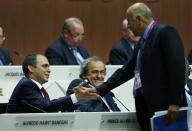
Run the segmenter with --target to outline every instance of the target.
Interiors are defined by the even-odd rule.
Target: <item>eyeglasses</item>
[[[0,39],[3,40],[5,40],[5,36],[4,35],[0,35]]]
[[[81,37],[85,37],[85,33],[73,33],[70,31],[67,32],[74,38]]]

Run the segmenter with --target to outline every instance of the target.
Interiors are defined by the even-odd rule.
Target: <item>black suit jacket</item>
[[[48,59],[50,64],[53,65],[78,65],[77,61],[75,57],[71,51],[70,50],[67,44],[64,40],[63,37],[61,37],[52,44],[48,47],[45,53],[45,55]],[[88,51],[84,48],[79,45],[77,48],[78,51],[84,59],[88,58],[89,56]]]
[[[13,62],[11,57],[7,49],[5,48],[0,48],[0,58],[2,61],[4,65],[13,65]]]
[[[182,42],[176,30],[172,26],[156,24],[150,35],[147,40],[143,50],[143,54],[141,62],[141,67],[140,74],[142,85],[143,94],[150,114],[152,115],[155,111],[167,110],[169,105],[172,104],[183,106],[184,105],[183,98],[184,91],[185,67],[184,52]],[[134,71],[136,64],[137,56],[140,43],[136,47],[134,51],[133,57],[130,62],[125,65],[121,68],[116,71],[105,83],[96,88],[100,95],[104,95],[108,93],[112,89],[122,84],[128,80],[134,77]]]
[[[31,79],[24,77],[23,77],[16,86],[9,100],[9,102],[7,108],[7,112],[10,113],[30,113],[41,112],[41,111],[32,107],[26,104],[29,104],[33,106],[43,110],[47,112],[70,111],[72,111],[74,107],[74,106],[70,97],[71,96],[62,97],[52,100],[45,100],[42,95],[39,88]],[[21,101],[25,101],[25,103],[24,103]]]
[[[189,53],[187,58],[190,65],[192,65],[192,48]]]
[[[131,48],[131,43],[129,41],[127,37],[122,37],[112,48],[109,55],[109,64],[116,65],[123,65],[127,62],[129,62],[132,57],[133,51],[132,46]]]
[[[105,104],[104,103],[101,99],[100,96],[99,98],[91,100],[80,100],[79,102],[75,103],[75,109],[80,111],[83,112],[100,112],[109,111]],[[113,111],[120,111],[120,110],[117,105],[113,99],[111,93],[113,92],[111,92],[107,93],[104,97],[103,95],[104,99],[105,99],[112,110]],[[72,81],[69,86],[67,90],[67,95],[69,95],[73,93],[73,88],[80,84],[83,80],[81,79],[76,79]]]

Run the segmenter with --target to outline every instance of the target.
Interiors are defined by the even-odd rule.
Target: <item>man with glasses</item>
[[[81,64],[84,60],[85,59],[89,57],[88,51],[80,45],[83,39],[85,34],[83,25],[82,21],[78,18],[72,17],[65,19],[64,23],[61,36],[52,44],[48,47],[45,53],[51,65],[77,65]]]
[[[3,29],[0,25],[0,66],[9,65],[13,65],[13,62],[11,57],[7,49],[6,48],[2,48],[3,42],[4,44],[5,37],[3,33]]]
[[[129,62],[132,57],[133,52],[135,44],[137,44],[140,38],[141,37],[136,37],[133,33],[128,27],[128,23],[127,19],[124,19],[122,23],[122,35],[123,35],[116,43],[112,48],[109,55],[109,64],[114,65],[123,65],[128,62]]]
[[[81,64],[80,79],[76,79],[71,82],[69,86],[67,91],[67,95],[70,95],[74,93],[73,90],[73,88],[81,84],[86,87],[97,86],[103,83],[106,72],[105,64],[102,61],[102,60],[95,56],[93,56],[87,59]],[[120,110],[117,106],[117,105],[113,99],[114,94],[111,92],[109,92],[109,93],[102,97],[98,97],[97,99],[81,100],[75,104],[75,108],[77,111],[86,112],[109,112],[120,111]]]

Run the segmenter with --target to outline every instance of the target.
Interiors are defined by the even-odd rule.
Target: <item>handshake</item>
[[[74,88],[73,90],[76,96],[77,100],[86,99],[97,99],[95,98],[99,97],[99,93],[98,95],[97,92],[96,88],[92,86],[88,88],[86,87],[84,87],[83,82],[81,84],[75,87]]]

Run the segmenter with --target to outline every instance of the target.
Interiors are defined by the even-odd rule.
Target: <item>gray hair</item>
[[[78,18],[74,17],[70,17],[70,18],[65,19],[62,30],[62,33],[64,33],[64,31],[71,31],[72,27],[73,29],[76,24],[78,24],[83,26],[83,25],[82,21]]]
[[[81,65],[80,68],[80,73],[79,77],[82,79],[84,79],[84,78],[88,73],[88,67],[90,63],[94,62],[98,62],[99,61],[103,63],[104,64],[104,68],[106,72],[106,68],[105,65],[102,60],[98,57],[97,56],[93,56],[91,57],[90,57],[86,59],[85,60]]]
[[[128,20],[126,19],[124,19],[122,23],[122,29],[125,29],[125,31],[128,27]]]

